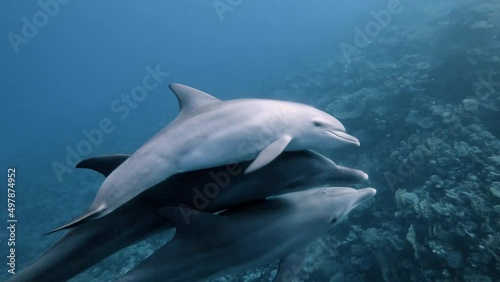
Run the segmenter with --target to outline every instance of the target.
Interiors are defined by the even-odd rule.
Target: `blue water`
[[[401,1],[387,0],[287,1],[269,0],[213,1],[190,0],[186,1],[70,1],[50,7],[53,15],[43,19],[43,6],[36,1],[5,1],[0,4],[0,88],[2,95],[0,154],[3,174],[0,211],[3,223],[7,216],[7,168],[16,168],[16,262],[18,271],[45,251],[61,235],[39,236],[84,211],[92,201],[103,179],[95,173],[72,168],[77,159],[105,154],[132,153],[178,114],[177,101],[168,88],[168,83],[177,82],[192,86],[224,99],[255,97],[291,100],[310,104],[337,116],[362,143],[360,150],[327,152],[337,163],[365,170],[379,192],[375,202],[356,213],[337,228],[314,244],[327,246],[310,250],[311,259],[304,267],[298,281],[473,281],[498,281],[500,277],[500,153],[498,119],[500,80],[500,6],[498,1]],[[129,265],[122,257],[133,257],[138,249],[143,251],[151,245],[142,245],[86,273],[75,281],[107,281]],[[264,266],[226,281],[269,281],[273,267]],[[390,11],[390,19],[372,36],[357,37],[357,27],[365,32],[379,11]],[[142,85],[144,77],[157,69],[160,74],[150,80],[151,88],[136,101],[125,102],[122,97]],[[8,235],[0,224],[1,279],[8,277],[6,262]],[[424,162],[407,165],[414,154],[425,154]],[[24,18],[31,23],[42,22],[35,30],[28,30]],[[104,123],[108,131],[88,138]],[[77,151],[77,156],[67,160],[68,153]],[[433,134],[436,129],[444,131],[443,135]]]

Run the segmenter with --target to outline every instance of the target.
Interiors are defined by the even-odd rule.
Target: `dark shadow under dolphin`
[[[328,185],[343,183],[354,183],[367,180],[368,176],[364,172],[339,166],[320,154],[308,150],[295,152],[285,152],[267,166],[250,174],[243,173],[249,162],[183,173],[175,175],[149,189],[110,214],[104,217],[84,223],[71,229],[46,252],[31,264],[10,278],[9,282],[20,281],[66,281],[110,255],[148,237],[173,227],[172,223],[157,213],[158,209],[167,206],[184,206],[207,212],[216,212],[241,203],[264,199],[270,196]],[[93,169],[107,176],[119,165],[128,158],[128,155],[114,155],[88,159],[79,163],[76,167]],[[192,214],[186,214],[188,220]]]

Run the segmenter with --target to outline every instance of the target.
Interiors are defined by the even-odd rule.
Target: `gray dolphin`
[[[159,232],[172,228],[172,223],[156,213],[159,207],[170,205],[176,206],[181,204],[204,211],[215,212],[236,204],[265,198],[269,196],[318,186],[342,183],[355,183],[367,180],[368,176],[364,172],[339,166],[327,158],[317,153],[308,151],[285,152],[269,165],[249,175],[242,172],[251,162],[246,162],[239,164],[183,173],[171,177],[143,193],[107,216],[87,222],[71,229],[52,247],[30,265],[13,276],[9,281],[66,281],[119,250]],[[106,176],[127,159],[130,155],[112,155],[93,158],[82,161],[76,167],[93,169]],[[212,192],[216,183],[221,191],[218,196],[210,198],[204,191]],[[176,193],[177,197],[171,197],[170,193]],[[188,218],[195,214],[186,214]]]
[[[179,84],[171,84],[170,88],[178,98],[180,110],[178,117],[142,146],[126,161],[109,175],[99,189],[93,203],[84,214],[54,231],[67,228],[79,224],[85,220],[98,218],[106,215],[144,191],[173,175],[178,173],[252,160],[254,161],[246,168],[245,173],[254,171],[268,164],[284,151],[297,151],[307,149],[325,149],[342,147],[348,145],[360,146],[358,139],[346,133],[345,127],[334,117],[313,107],[303,104],[285,101],[262,99],[241,99],[222,101],[204,92]]]
[[[224,275],[235,273],[254,268],[260,265],[280,260],[280,273],[286,273],[289,269],[291,274],[297,271],[295,263],[302,261],[295,258],[297,250],[301,251],[311,241],[328,230],[360,203],[374,196],[376,192],[372,187],[358,190],[350,188],[330,187],[332,188],[320,188],[281,195],[265,200],[234,208],[219,214],[202,213],[192,217],[188,225],[185,220],[180,208],[162,208],[163,215],[175,222],[176,233],[172,241],[166,244],[124,276],[118,281],[148,281],[191,282],[204,281]],[[284,281],[286,275],[280,274],[275,281]]]

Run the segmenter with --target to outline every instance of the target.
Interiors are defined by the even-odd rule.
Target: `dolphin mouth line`
[[[360,146],[360,143],[358,139],[353,136],[348,134],[344,132],[331,130],[326,130],[326,131],[339,138],[349,143],[353,144],[357,146]]]

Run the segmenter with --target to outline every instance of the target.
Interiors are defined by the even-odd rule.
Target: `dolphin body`
[[[339,166],[327,158],[310,150],[304,151],[286,152],[277,157],[275,161],[252,174],[244,174],[243,171],[251,162],[244,162],[240,164],[188,172],[175,175],[158,184],[106,216],[95,220],[88,221],[71,229],[46,252],[30,265],[11,277],[9,282],[26,281],[52,282],[68,280],[117,251],[155,234],[173,228],[172,222],[156,213],[159,208],[165,206],[177,206],[182,204],[202,211],[215,212],[240,203],[263,199],[269,196],[327,185],[343,183],[355,183],[367,180],[368,176],[362,171]],[[127,159],[130,155],[112,155],[88,159],[79,163],[76,167],[93,169],[107,176],[117,167]],[[214,187],[214,183],[218,185],[220,192],[217,196],[211,198]],[[196,214],[186,214],[188,219]],[[174,198],[170,193],[176,194]]]
[[[188,225],[178,208],[164,208],[162,212],[166,218],[174,220],[176,227],[176,233],[172,241],[166,244],[124,276],[118,280],[122,282],[137,281],[148,281],[191,282],[204,281],[224,275],[235,273],[254,268],[260,265],[280,260],[279,273],[274,281],[288,281],[286,273],[297,273],[297,263],[301,264],[303,256],[302,249],[311,241],[328,230],[360,203],[374,196],[376,192],[372,187],[358,190],[350,188],[330,187],[332,188],[320,188],[281,195],[269,199],[230,209],[220,214],[202,213],[193,217]]]
[[[286,101],[259,99],[241,99],[222,101],[204,92],[179,84],[170,84],[170,88],[178,98],[180,110],[178,117],[143,145],[128,159],[109,175],[99,189],[93,202],[85,214],[53,231],[72,227],[86,220],[105,216],[134,197],[172,175],[183,172],[254,160],[246,169],[245,174],[254,171],[268,164],[284,151],[297,151],[307,149],[322,149],[342,147],[348,145],[360,146],[358,139],[346,133],[345,127],[335,118],[324,112],[307,105]]]

